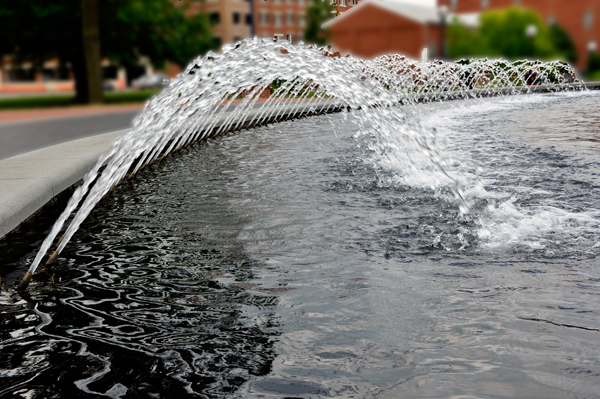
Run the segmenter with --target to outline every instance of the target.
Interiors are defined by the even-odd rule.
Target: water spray
[[[573,67],[558,61],[544,63],[539,61],[472,60],[420,62],[397,55],[388,55],[369,60],[333,53],[327,48],[254,38],[223,47],[221,53],[210,53],[191,62],[186,69],[159,94],[150,99],[129,130],[117,139],[86,176],[76,190],[40,248],[31,266],[17,288],[17,292],[24,292],[46,253],[74,210],[78,209],[45,266],[53,264],[79,227],[98,202],[125,179],[130,180],[141,170],[194,143],[229,132],[277,121],[322,113],[355,110],[359,130],[364,134],[383,137],[394,135],[404,142],[420,146],[429,133],[416,129],[405,129],[397,122],[403,120],[406,108],[422,102],[512,94],[536,91],[542,86],[554,90],[585,87],[577,83]],[[435,148],[423,148],[422,152],[428,156],[430,167],[451,179],[438,161],[441,157]],[[461,210],[469,211],[467,201],[458,194]],[[264,102],[258,102],[265,92],[271,92]],[[532,81],[529,72],[534,69],[537,73]]]

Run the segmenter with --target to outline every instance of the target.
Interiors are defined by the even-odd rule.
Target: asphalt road
[[[122,111],[48,119],[2,123],[0,127],[0,160],[20,154],[53,145],[81,138],[124,129],[130,127],[132,120],[141,111]]]

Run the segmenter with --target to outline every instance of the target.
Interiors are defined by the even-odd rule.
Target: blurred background
[[[0,0],[0,148],[21,135],[15,130],[8,137],[3,123],[24,120],[9,113],[13,110],[70,107],[79,104],[103,104],[112,113],[119,104],[141,104],[181,71],[193,58],[210,50],[219,51],[221,45],[256,36],[295,42],[302,41],[331,46],[334,51],[370,59],[388,53],[398,53],[420,60],[426,48],[428,59],[457,59],[465,57],[502,57],[510,59],[561,59],[575,66],[580,76],[588,80],[600,80],[600,0]],[[127,117],[117,124],[87,128],[88,134],[127,126],[131,118]],[[28,114],[28,121],[37,117]]]

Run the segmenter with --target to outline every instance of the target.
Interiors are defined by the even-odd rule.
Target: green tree
[[[588,71],[591,72],[600,71],[600,53],[591,53],[590,55],[589,53],[588,64]]]
[[[466,56],[499,56],[511,59],[531,57],[544,58],[567,56],[563,48],[559,48],[555,42],[556,38],[562,34],[557,28],[551,29],[544,25],[541,17],[533,10],[516,7],[511,7],[506,9],[489,11],[481,14],[479,28],[470,30],[463,26],[458,19],[454,19],[448,29],[448,46],[450,55],[456,58]],[[530,26],[536,26],[536,35],[532,38],[526,36],[526,29]]]
[[[577,50],[571,37],[567,31],[558,24],[554,23],[549,26],[551,38],[557,49],[562,53],[564,58],[571,63],[574,64],[577,62],[578,58]]]
[[[465,27],[457,18],[454,18],[449,26],[448,26],[446,34],[448,45],[448,53],[451,58],[457,58],[475,56],[480,54],[480,50],[483,46],[481,42],[481,36]]]
[[[321,46],[327,44],[329,36],[329,32],[323,29],[322,25],[333,17],[334,7],[328,0],[311,0],[311,3],[307,9],[307,24],[304,33],[304,37],[306,41]]]
[[[81,102],[92,103],[99,103],[103,102],[102,72],[101,65],[100,37],[99,24],[99,0],[81,0],[81,18],[82,38],[83,58],[85,63],[84,68],[86,78],[81,89],[84,93],[80,93]]]
[[[136,65],[140,55],[148,56],[155,66],[162,67],[167,60],[183,65],[195,56],[215,47],[216,43],[209,34],[209,22],[205,14],[186,15],[190,0],[175,3],[169,0],[0,0],[0,54],[13,56],[14,62],[31,61],[38,69],[46,59],[58,58],[62,66],[70,65],[76,79],[76,102],[90,102],[90,85],[97,90],[102,81],[90,74],[86,61],[86,51],[96,43],[101,57],[107,57],[117,63],[126,66]],[[93,18],[98,20],[98,33],[93,33]],[[88,19],[84,19],[84,12],[87,5]]]

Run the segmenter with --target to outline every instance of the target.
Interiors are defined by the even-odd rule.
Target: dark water
[[[105,198],[63,253],[53,276],[42,277],[32,286],[30,302],[3,296],[0,369],[0,396],[13,397],[179,397],[508,398],[600,398],[600,270],[600,210],[598,93],[527,96],[423,107],[407,127],[434,129],[446,175],[419,161],[423,151],[393,138],[359,134],[349,114],[310,118],[220,137],[167,160]],[[471,211],[462,215],[450,179],[457,181]],[[25,268],[32,256],[26,253],[8,266]]]

